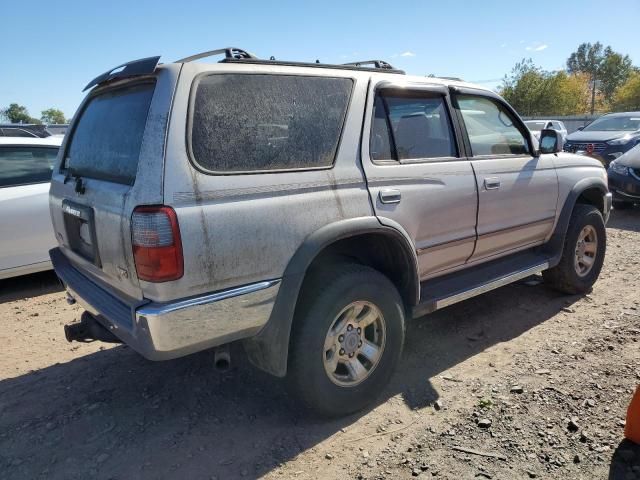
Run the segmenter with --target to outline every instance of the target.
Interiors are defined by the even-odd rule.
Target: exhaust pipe
[[[230,350],[228,345],[224,345],[215,349],[214,356],[214,363],[215,367],[218,371],[223,373],[229,371],[231,367],[231,363]]]
[[[122,343],[122,341],[111,332],[103,326],[89,313],[85,311],[81,316],[80,322],[64,326],[65,339],[69,342],[76,341],[85,343],[94,341],[96,340],[109,343]]]

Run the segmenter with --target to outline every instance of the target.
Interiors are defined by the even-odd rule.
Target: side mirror
[[[585,127],[583,126],[581,126],[577,128],[577,131],[582,131]]]
[[[560,141],[559,134],[555,130],[549,129],[544,129],[541,131],[539,144],[540,146],[540,152],[543,154],[556,153],[560,151]]]

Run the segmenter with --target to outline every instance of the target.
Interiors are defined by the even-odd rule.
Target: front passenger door
[[[468,146],[472,154],[472,165],[476,175],[479,202],[478,206],[477,243],[470,262],[486,260],[544,243],[550,237],[555,220],[558,196],[558,181],[551,154],[536,156],[528,130],[513,111],[498,96],[469,89],[455,95],[456,105],[466,130]]]

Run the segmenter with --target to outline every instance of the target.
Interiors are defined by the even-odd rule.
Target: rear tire
[[[308,408],[324,416],[332,417],[346,415],[362,409],[374,402],[388,382],[401,355],[405,334],[403,302],[396,288],[387,277],[370,267],[354,264],[339,264],[327,268],[318,274],[306,285],[300,306],[297,310],[290,343],[290,352],[288,366],[288,379],[292,389]]]
[[[633,207],[633,203],[629,202],[622,201],[618,201],[614,200],[613,202],[613,206],[615,210],[624,210],[629,209]]]
[[[573,294],[588,293],[599,276],[605,258],[606,246],[606,230],[601,212],[596,208],[590,205],[577,204],[575,207],[571,217],[566,235],[561,259],[558,265],[543,272],[543,278],[550,287],[567,294]]]

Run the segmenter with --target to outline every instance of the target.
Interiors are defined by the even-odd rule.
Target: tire
[[[613,205],[614,209],[619,210],[624,210],[629,209],[633,207],[633,203],[629,202],[622,201],[618,201],[614,200]]]
[[[599,276],[604,261],[606,249],[606,230],[601,212],[596,208],[590,205],[577,204],[572,213],[565,238],[562,255],[558,265],[543,272],[543,278],[549,286],[561,292],[569,294],[577,294],[588,293]],[[581,234],[586,231],[591,232],[585,240],[593,245],[589,240],[595,236],[596,244],[594,248],[591,266],[586,271],[578,272],[583,267],[587,268],[584,263],[576,262],[577,251]],[[590,255],[583,250],[583,259]]]
[[[348,263],[327,266],[322,272],[317,273],[305,287],[300,306],[296,312],[290,344],[288,368],[288,380],[291,388],[309,409],[323,416],[334,417],[346,415],[360,410],[373,403],[390,379],[402,353],[405,332],[403,303],[396,288],[387,277],[370,267]],[[382,345],[374,362],[369,362],[364,354],[364,340],[369,344]],[[350,377],[351,373],[362,372],[362,370],[349,370],[345,364],[356,360],[367,372],[364,378],[357,381]],[[366,325],[367,319],[379,318],[356,334],[355,325],[347,332],[348,324]],[[337,360],[335,371],[330,373],[333,368],[331,360]],[[330,334],[343,331],[342,337]],[[352,351],[358,340],[362,342]]]

